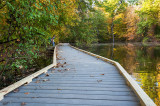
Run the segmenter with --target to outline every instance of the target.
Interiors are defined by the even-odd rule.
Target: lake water
[[[83,49],[94,53],[114,60],[120,63],[126,70],[137,82],[142,88],[153,100],[157,105],[160,105],[160,45],[149,44],[133,43],[116,43],[113,49],[113,45],[111,44],[95,44],[90,47],[79,47]]]

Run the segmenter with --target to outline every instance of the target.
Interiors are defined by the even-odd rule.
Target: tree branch
[[[1,42],[0,40],[0,44],[4,44],[7,43],[18,40],[16,39],[11,39],[13,40],[8,40],[4,42]]]

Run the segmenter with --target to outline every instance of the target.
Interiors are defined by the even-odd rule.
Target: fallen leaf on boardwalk
[[[51,70],[55,70],[53,67]]]
[[[55,67],[59,68],[61,66],[62,67],[64,66],[60,63],[57,63],[57,66]]]
[[[60,67],[60,63],[57,63],[56,67],[58,67],[56,68]]]
[[[66,64],[66,62],[63,63]]]
[[[24,102],[22,102],[21,105],[22,106],[26,105],[26,103]]]
[[[101,74],[99,75],[103,75],[105,74]]]
[[[95,77],[92,75],[90,75],[90,77]]]
[[[24,93],[24,94],[28,95],[30,93],[28,92]]]
[[[63,90],[61,89],[57,88],[57,90]]]
[[[60,70],[56,70],[60,72],[62,71]]]
[[[58,62],[57,65],[60,65],[62,63]]]
[[[69,71],[71,69],[64,69],[65,71]]]
[[[47,76],[49,76],[48,72],[46,75]]]
[[[56,55],[57,60],[62,60],[61,57],[57,56]]]
[[[39,83],[41,81],[38,80],[34,83]]]
[[[103,81],[101,80],[97,80],[98,83]]]
[[[12,92],[16,93],[19,92],[19,89],[16,89]]]
[[[49,79],[43,79],[43,82],[49,81]]]

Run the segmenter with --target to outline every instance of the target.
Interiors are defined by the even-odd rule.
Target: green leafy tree
[[[97,5],[105,9],[105,13],[106,11],[108,13],[110,18],[111,18],[110,29],[111,29],[111,33],[113,40],[113,44],[114,42],[114,36],[115,38],[114,31],[114,24],[118,24],[119,23],[121,19],[119,18],[114,18],[121,13],[123,13],[125,9],[125,8],[127,5],[125,2],[125,0],[106,0],[102,2],[98,2],[97,4],[99,4]]]
[[[141,6],[140,10],[137,10],[138,15],[139,13],[140,19],[140,20],[138,24],[138,29],[137,33],[142,35],[144,37],[148,36],[153,38],[155,34],[156,27],[158,27],[159,19],[160,7],[159,3],[160,5],[160,1],[158,0],[144,0],[141,2]]]
[[[14,52],[10,52],[5,60],[6,62],[12,61],[11,65],[7,63],[5,64],[9,66],[8,68],[15,69],[20,68],[26,69],[28,68],[27,63],[33,63],[33,58],[36,58],[38,54],[37,53],[39,52],[39,48],[43,46],[47,46],[49,42],[48,39],[51,35],[52,31],[51,30],[52,26],[54,26],[58,24],[58,15],[52,11],[55,9],[55,4],[48,1],[44,1],[40,0],[36,1],[37,0],[27,0],[23,1],[19,0],[15,0],[9,1],[11,0],[5,0],[7,1],[3,1],[3,5],[1,7],[0,16],[0,28],[1,26],[0,35],[0,43],[4,48],[1,52],[5,53],[5,51],[8,47],[9,46],[4,47],[4,46],[10,44],[11,42],[13,46],[12,51]],[[5,70],[6,66],[5,67],[4,65],[3,70]]]

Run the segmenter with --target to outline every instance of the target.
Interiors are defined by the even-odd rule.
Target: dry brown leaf
[[[61,89],[57,88],[57,90],[63,90]]]
[[[57,71],[61,72],[63,70],[57,70]]]
[[[12,92],[16,93],[19,92],[19,89],[16,89]]]
[[[24,93],[24,94],[28,95],[30,93],[28,92]]]
[[[71,69],[64,69],[65,71],[69,71]]]
[[[57,63],[57,67],[56,65],[57,68],[61,66],[62,64],[61,63]]]
[[[99,75],[103,75],[105,74],[101,74]]]
[[[49,81],[49,79],[43,79],[43,82]]]
[[[56,69],[52,68],[51,71],[52,69],[52,71]]]
[[[47,76],[49,76],[48,72],[46,75]]]
[[[56,67],[58,68],[61,67],[64,67],[64,64],[59,63],[58,62]],[[64,61],[64,63],[65,63],[65,62]]]
[[[34,83],[39,83],[41,81],[38,80]]]
[[[21,105],[22,106],[26,105],[26,103],[24,102],[22,102]]]

